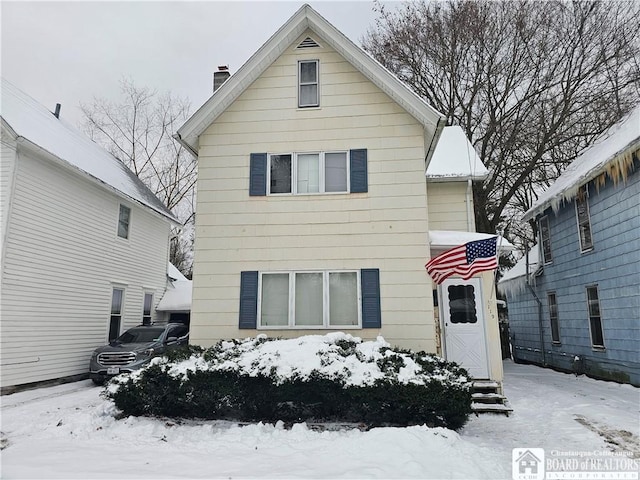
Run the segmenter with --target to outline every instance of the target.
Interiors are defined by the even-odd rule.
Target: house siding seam
[[[63,168],[19,151],[16,163],[15,187],[12,198],[11,224],[7,234],[3,263],[1,344],[2,352],[2,387],[88,373],[89,358],[93,349],[106,342],[109,324],[112,286],[125,285],[125,295],[121,331],[142,322],[144,292],[153,292],[155,300],[161,297],[165,287],[168,250],[169,222],[131,202],[130,238],[126,240],[118,238],[116,234],[120,198],[92,184]],[[154,311],[152,320],[159,320],[158,314]]]
[[[380,269],[382,325],[379,329],[351,329],[346,331],[371,340],[381,333],[391,344],[436,352],[431,283],[423,268],[429,254],[426,185],[424,174],[424,127],[333,50],[325,47],[311,55],[320,60],[320,108],[297,109],[297,61],[310,58],[308,53],[288,49],[199,137],[199,168],[191,342],[207,346],[220,339],[247,336],[251,331],[238,329],[240,271],[297,271],[306,269],[343,270]],[[367,148],[368,189],[367,193],[249,197],[249,158],[251,152],[302,152],[350,150],[355,148]],[[301,334],[322,333],[326,330],[261,331],[270,335],[293,337]],[[305,32],[298,40],[303,40],[310,32]]]
[[[555,215],[548,211],[554,257],[553,262],[544,266],[543,274],[535,278],[534,290],[542,302],[545,350],[548,364],[568,370],[581,369],[596,376],[625,381],[640,386],[640,360],[638,356],[640,341],[640,256],[640,163],[636,160],[636,169],[626,180],[615,185],[609,179],[598,191],[593,184],[589,185],[589,205],[593,246],[591,251],[581,253],[576,216],[575,202],[566,203]],[[523,360],[541,362],[537,307],[530,292],[526,290],[508,299],[510,329],[516,346],[515,355]],[[587,306],[586,287],[595,285],[598,289],[605,350],[592,349],[589,331],[589,319]],[[558,319],[560,334],[560,345],[552,345],[547,296],[547,291],[555,291],[558,304]],[[582,359],[580,365],[573,365],[575,355]]]

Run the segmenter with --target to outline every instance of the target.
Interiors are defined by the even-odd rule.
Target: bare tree
[[[189,104],[187,100],[175,97],[168,93],[162,95],[151,89],[137,86],[130,80],[124,78],[121,82],[121,98],[116,103],[103,98],[94,98],[93,104],[80,106],[85,118],[84,129],[92,139],[105,148],[134,172],[180,220],[184,228],[171,232],[170,259],[187,277],[191,275],[191,251],[194,237],[191,233],[195,212],[195,189],[197,174],[197,160],[174,139],[173,135],[189,116]]]
[[[577,153],[618,120],[638,101],[640,86],[639,3],[632,1],[602,1],[450,0],[444,2],[413,1],[391,12],[377,3],[379,18],[363,39],[364,48],[409,85],[430,104],[447,116],[447,123],[461,125],[490,171],[490,176],[473,190],[478,231],[493,233],[500,227],[517,243],[531,242],[532,230],[516,223],[516,218],[531,206],[541,188],[553,181]]]

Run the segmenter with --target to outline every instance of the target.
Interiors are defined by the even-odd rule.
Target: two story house
[[[130,326],[163,319],[154,309],[166,289],[169,230],[178,221],[153,194],[127,167],[59,117],[59,110],[53,113],[3,78],[2,82],[1,127],[2,151],[0,166],[0,204],[2,235],[0,348],[1,386],[4,393],[14,387],[56,379],[87,377],[90,355],[95,348],[116,337]]]
[[[595,144],[580,154],[524,215],[524,220],[535,220],[539,229],[539,244],[500,280],[499,288],[506,294],[512,343],[512,355],[518,360],[541,364],[602,378],[640,385],[640,107],[636,107],[632,112],[602,135]]]
[[[219,340],[265,334],[284,338],[342,330],[368,340],[381,335],[394,346],[441,353],[470,367],[476,378],[502,380],[502,372],[492,271],[467,280],[453,279],[437,288],[425,271],[425,263],[434,255],[465,239],[476,239],[470,183],[486,175],[486,169],[469,156],[468,142],[459,129],[451,132],[463,151],[460,162],[448,148],[428,172],[445,125],[443,116],[306,4],[299,10],[178,130],[177,139],[198,157],[199,168],[190,341],[208,347]],[[455,315],[456,322],[447,322],[456,303],[455,285],[470,286],[469,304]],[[447,173],[446,163],[466,166],[463,172]],[[457,344],[444,342],[449,324]],[[430,237],[431,228],[441,233]]]

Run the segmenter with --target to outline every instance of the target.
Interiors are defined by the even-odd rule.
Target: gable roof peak
[[[436,142],[444,126],[445,119],[443,115],[428,104],[392,73],[365,51],[354,43],[308,4],[304,4],[250,57],[248,61],[219,88],[183,125],[176,134],[176,139],[197,156],[200,135],[281,55],[308,29],[312,30],[325,44],[332,48],[419,122],[423,125],[432,140],[426,160],[429,161]]]

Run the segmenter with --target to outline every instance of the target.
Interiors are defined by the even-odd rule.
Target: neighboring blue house
[[[515,359],[640,386],[640,105],[620,122],[603,134],[597,143],[582,153],[524,215],[523,220],[535,220],[539,228],[539,244],[502,278],[498,287],[507,297],[513,355]]]

